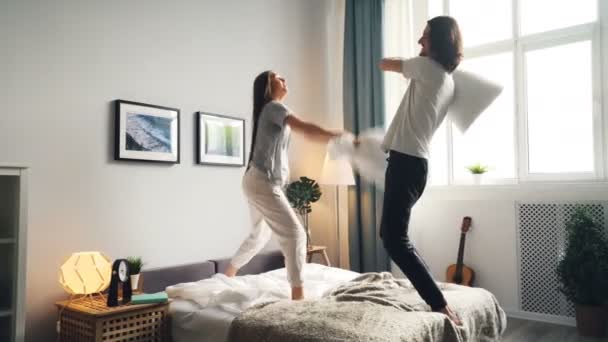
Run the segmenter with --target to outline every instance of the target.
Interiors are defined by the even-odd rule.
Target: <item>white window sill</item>
[[[450,200],[538,200],[570,200],[574,199],[583,200],[603,200],[608,199],[608,181],[604,180],[570,181],[532,181],[526,182],[513,180],[501,180],[501,183],[496,182],[492,183],[478,184],[429,185],[425,192],[424,196],[431,199]]]

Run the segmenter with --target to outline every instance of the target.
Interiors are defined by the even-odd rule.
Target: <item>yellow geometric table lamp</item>
[[[99,252],[78,252],[71,255],[60,268],[59,275],[59,281],[65,290],[72,295],[90,295],[96,293],[100,293],[109,287],[111,276],[111,269],[112,265],[109,258]]]

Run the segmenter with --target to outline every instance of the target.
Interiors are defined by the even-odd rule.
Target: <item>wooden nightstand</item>
[[[307,262],[309,262],[310,263],[314,254],[320,254],[323,258],[326,266],[331,266],[326,250],[328,248],[325,246],[312,246],[308,248],[307,249]]]
[[[166,342],[170,341],[170,328],[168,314],[168,303],[134,305],[130,304],[109,308],[103,298],[97,296],[92,299],[87,298],[71,301],[62,301],[55,303],[60,313],[60,342],[100,342],[123,341],[145,341]]]

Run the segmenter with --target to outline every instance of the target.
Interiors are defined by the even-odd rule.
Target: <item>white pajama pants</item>
[[[292,287],[298,287],[303,285],[302,274],[306,258],[306,235],[303,228],[280,185],[270,182],[266,174],[252,166],[245,174],[243,178],[243,189],[249,203],[253,228],[250,234],[241,245],[232,259],[231,264],[235,267],[240,268],[250,261],[266,244],[269,240],[273,231],[276,235],[284,256],[288,279]]]

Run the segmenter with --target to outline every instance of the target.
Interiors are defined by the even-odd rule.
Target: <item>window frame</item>
[[[608,140],[608,120],[604,119],[603,103],[608,103],[608,89],[605,85],[608,79],[608,1],[596,0],[597,12],[597,20],[593,22],[521,36],[521,23],[520,2],[526,0],[511,0],[512,8],[512,22],[513,36],[509,39],[464,48],[466,58],[490,56],[500,53],[513,53],[513,78],[514,90],[513,95],[514,107],[514,156],[513,164],[515,178],[498,178],[486,179],[486,183],[479,186],[494,185],[536,183],[594,182],[607,181],[608,160],[605,145]],[[527,93],[526,52],[559,46],[588,40],[591,44],[592,90],[592,106],[594,171],[579,173],[566,172],[561,173],[532,173],[529,169],[528,120],[527,110],[528,104]],[[473,184],[455,180],[454,169],[454,146],[452,122],[446,117],[447,153],[447,184],[429,185],[435,187],[471,185]],[[412,13],[428,18],[429,0],[424,0],[420,2],[413,1],[414,8],[418,4]],[[441,0],[444,14],[449,15],[450,4],[452,0]],[[414,25],[423,27],[427,20],[423,20]],[[416,27],[411,35],[416,35]],[[602,55],[606,61],[602,64]]]

